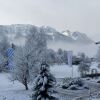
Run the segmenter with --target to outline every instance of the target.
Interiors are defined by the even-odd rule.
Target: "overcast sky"
[[[100,40],[100,0],[0,0],[0,24],[31,24],[39,26],[45,25],[47,26],[51,26],[55,28],[60,31],[69,29],[71,31],[79,31],[85,33],[94,40]]]

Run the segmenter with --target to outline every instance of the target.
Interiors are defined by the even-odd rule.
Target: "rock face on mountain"
[[[86,35],[86,34],[78,32],[73,32],[73,33],[68,30],[67,31],[59,32],[54,29],[50,27],[42,27],[43,30],[45,30],[45,34],[47,35],[48,39],[46,39],[54,42],[61,42],[70,43],[83,44],[89,44],[94,42]]]
[[[92,41],[86,34],[78,32],[74,32],[73,31],[72,36],[76,41],[76,42],[85,43],[93,43],[93,39]]]
[[[86,44],[89,43],[87,44],[93,43],[93,39],[92,41],[85,33],[81,33],[77,31],[75,32],[71,32],[68,30],[63,32],[62,33],[62,34],[71,38],[72,38],[73,42],[76,43],[81,43],[79,44],[83,43],[81,44]]]

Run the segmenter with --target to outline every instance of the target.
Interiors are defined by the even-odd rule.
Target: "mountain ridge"
[[[47,47],[56,51],[60,48],[64,50],[71,50],[76,54],[80,52],[83,52],[87,54],[85,55],[92,56],[90,55],[94,56],[97,51],[97,47],[98,48],[91,39],[92,38],[89,38],[86,34],[76,31],[78,32],[71,32],[71,34],[69,30],[61,32],[60,32],[53,28],[49,26],[42,26],[40,27],[28,24],[14,24],[10,25],[0,25],[0,40],[4,38],[5,36],[7,37],[9,42],[12,43],[14,43],[16,45],[23,46],[25,44],[28,33],[29,34],[40,31],[41,28],[44,32],[47,40]],[[67,31],[68,33],[68,34],[66,33]],[[91,53],[90,51],[91,49]]]
[[[93,40],[89,38],[86,34],[78,32],[79,31],[74,32],[70,32],[69,30],[61,32],[60,32],[53,28],[49,26],[42,26],[40,27],[29,24],[13,24],[9,25],[0,25],[0,34],[2,35],[1,37],[5,35],[10,38],[10,36],[13,38],[18,39],[22,37],[24,38],[29,34],[33,32],[35,31],[33,30],[38,30],[42,29],[47,37],[47,41],[51,42],[55,42],[53,41],[57,42],[64,41],[62,42],[72,43],[87,44],[93,43]]]

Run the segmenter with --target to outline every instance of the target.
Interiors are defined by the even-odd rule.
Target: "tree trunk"
[[[27,78],[25,78],[24,81],[25,89],[28,90]]]

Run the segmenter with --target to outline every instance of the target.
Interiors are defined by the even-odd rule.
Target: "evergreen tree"
[[[55,79],[51,73],[50,73],[48,64],[44,64],[46,63],[42,64],[41,65],[41,66],[39,74],[36,79],[35,82],[33,90],[32,100],[54,100],[56,99],[52,96],[51,95],[53,91],[52,89],[56,81],[55,80]]]
[[[88,71],[89,73],[90,67],[91,66],[87,63],[83,61],[79,64],[79,65],[78,69],[82,78],[83,77],[85,76]]]
[[[63,61],[65,64],[69,64],[68,63],[67,51],[63,51]]]
[[[64,54],[62,49],[60,49],[62,48],[58,49],[57,54],[57,62],[58,64],[62,64],[63,62],[63,56]]]

